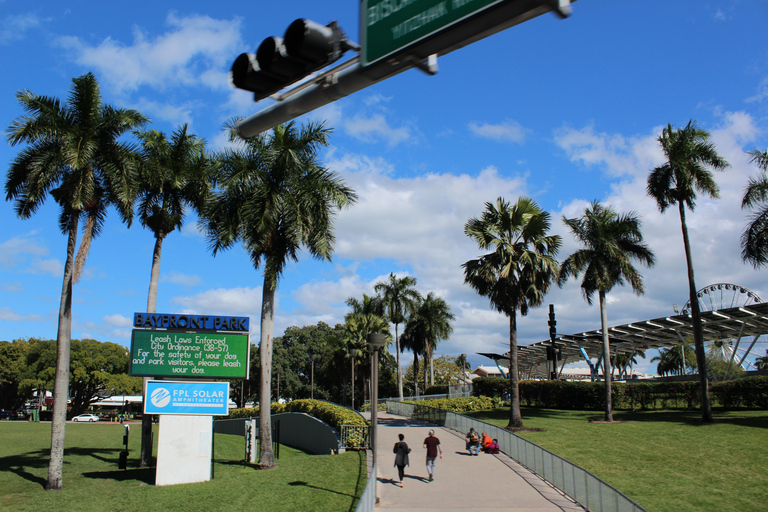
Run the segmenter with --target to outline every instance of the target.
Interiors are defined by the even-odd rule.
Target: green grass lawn
[[[614,412],[614,424],[590,422],[602,420],[602,413],[597,411],[570,411],[532,408],[522,408],[525,427],[544,429],[540,432],[520,432],[521,436],[586,469],[624,493],[650,512],[727,511],[739,512],[768,511],[768,411],[749,411],[715,412],[715,424],[701,424],[699,412],[675,411]],[[500,426],[507,426],[510,411],[505,408],[469,414],[475,418]]]
[[[137,468],[140,448],[139,424],[133,425],[129,445],[130,452],[127,470],[118,470],[118,457],[122,448],[123,427],[117,423],[67,424],[63,487],[61,491],[45,491],[50,443],[50,423],[7,422],[0,422],[0,510],[47,512],[70,511],[148,512],[163,511],[228,511],[253,510],[275,512],[311,511],[346,512],[354,509],[366,483],[365,453],[349,452],[338,455],[312,455],[281,445],[278,467],[272,470],[259,470],[242,465],[244,442],[242,437],[216,434],[214,444],[214,477],[210,482],[154,487],[154,469]]]

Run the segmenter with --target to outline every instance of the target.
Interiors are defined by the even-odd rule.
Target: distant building
[[[505,377],[507,373],[507,369],[503,367],[504,372],[497,366],[478,366],[472,373],[480,377]]]

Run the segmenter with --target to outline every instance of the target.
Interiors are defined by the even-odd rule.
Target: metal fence
[[[369,475],[366,486],[355,510],[355,512],[373,512],[376,502],[377,469],[374,464],[370,469]]]
[[[646,512],[645,509],[619,491],[586,470],[539,446],[502,428],[460,414],[436,409],[423,405],[409,404],[396,401],[387,401],[387,409],[389,413],[418,419],[446,427],[462,433],[468,432],[471,427],[478,431],[486,431],[488,435],[497,440],[501,451],[549,483],[588,510],[594,512]]]
[[[341,445],[348,449],[364,449],[368,448],[370,436],[370,425],[351,425],[345,424],[341,426]]]

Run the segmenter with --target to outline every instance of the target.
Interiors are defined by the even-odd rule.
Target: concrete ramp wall
[[[278,428],[279,430],[279,443],[312,453],[319,454],[325,454],[344,451],[339,434],[335,429],[326,423],[305,413],[290,412],[271,415],[272,435],[274,441],[278,440]],[[251,418],[240,418],[236,419],[229,419],[215,420],[213,427],[215,433],[245,436],[245,422]],[[258,437],[258,417],[253,417],[256,419]]]

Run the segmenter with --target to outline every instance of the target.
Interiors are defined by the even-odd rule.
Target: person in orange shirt
[[[492,439],[484,432],[482,432],[481,437],[481,449],[483,452],[487,452],[487,447],[492,443]]]

